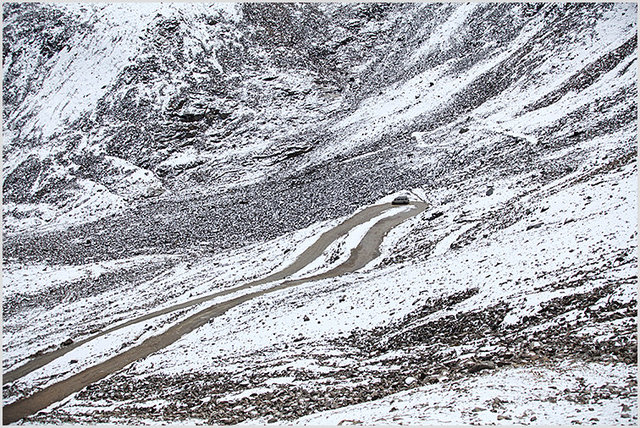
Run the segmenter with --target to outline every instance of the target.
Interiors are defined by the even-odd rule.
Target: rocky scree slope
[[[575,168],[581,156],[570,149],[581,141],[631,127],[636,110],[633,79],[617,78],[636,58],[634,9],[601,5],[290,5],[166,6],[158,9],[136,5],[86,6],[22,5],[6,4],[4,8],[4,193],[5,255],[9,258],[78,263],[88,259],[105,260],[140,251],[177,251],[206,240],[216,248],[268,238],[344,214],[387,193],[414,186],[436,187],[490,171],[498,175],[537,169],[543,182]],[[530,132],[537,144],[486,122],[488,111],[475,118],[473,112],[489,105],[513,118],[534,114],[539,120]],[[608,79],[623,80],[573,110],[544,114],[565,95],[584,92]],[[515,108],[510,102],[518,93],[530,102]],[[443,142],[449,149],[437,151],[437,164],[425,164]],[[378,116],[366,113],[367,107],[381,105]],[[602,25],[620,19],[613,30]],[[463,136],[459,131],[473,128],[478,130]]]
[[[485,401],[469,400],[457,423],[544,420],[566,412],[554,407],[558,401],[581,411],[583,422],[633,423],[637,418],[636,354],[637,188],[637,8],[635,4],[493,4],[71,5],[4,4],[3,181],[4,269],[57,279],[42,289],[5,293],[3,351],[12,356],[5,366],[149,308],[207,290],[212,276],[243,281],[231,259],[257,276],[276,266],[284,234],[343,216],[392,192],[413,189],[435,207],[397,232],[371,271],[244,305],[163,352],[85,390],[54,412],[33,416],[32,421],[199,421],[218,423],[331,420],[326,411],[373,402],[361,419],[372,424],[412,420],[407,416],[389,416],[399,410],[393,394],[416,389],[418,397],[441,396],[455,383],[534,366],[572,377],[613,368],[606,382],[594,386],[592,379],[543,391],[537,407],[523,412],[498,393]],[[52,379],[44,376],[4,387],[5,400],[26,395]],[[232,251],[253,243],[272,255],[250,261],[231,257]],[[98,273],[59,281],[54,273],[88,267]],[[32,338],[19,333],[36,327],[39,320],[53,320]],[[261,331],[272,340],[265,344],[243,334]],[[377,405],[387,416],[370,420]],[[322,320],[340,318],[341,328]],[[65,305],[75,305],[83,311],[65,311]]]

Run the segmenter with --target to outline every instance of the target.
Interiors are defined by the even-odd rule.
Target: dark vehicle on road
[[[402,205],[409,204],[409,200],[408,196],[404,195],[396,197],[392,202],[392,205]]]

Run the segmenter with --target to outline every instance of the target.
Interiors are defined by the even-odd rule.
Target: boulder
[[[470,373],[475,373],[479,372],[483,370],[491,369],[495,369],[496,365],[491,361],[483,361],[481,362],[476,362],[472,363],[467,367],[467,371]]]

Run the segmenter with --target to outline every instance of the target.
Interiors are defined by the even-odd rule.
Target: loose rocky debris
[[[500,325],[509,309],[508,302],[477,312],[467,312],[428,321],[433,314],[453,308],[479,293],[478,288],[430,300],[399,323],[368,331],[355,331],[350,336],[330,342],[333,348],[340,351],[341,358],[351,361],[347,369],[333,356],[312,349],[325,349],[327,344],[308,341],[288,346],[289,360],[312,357],[323,371],[289,367],[285,371],[273,368],[282,365],[281,361],[270,359],[269,352],[217,361],[216,366],[229,367],[218,374],[196,373],[166,376],[149,375],[139,379],[120,374],[86,388],[75,397],[81,402],[105,403],[94,409],[79,408],[70,413],[63,409],[30,418],[30,422],[53,421],[57,423],[114,422],[131,423],[140,419],[168,422],[202,420],[209,424],[237,424],[245,421],[263,419],[269,423],[289,421],[314,413],[367,402],[421,386],[453,381],[502,369],[524,367],[554,367],[568,360],[591,363],[636,365],[637,359],[636,317],[637,301],[624,304],[612,302],[598,311],[590,311],[593,304],[614,291],[621,284],[611,283],[584,293],[574,294],[547,302],[537,316],[523,319],[521,324],[505,327]],[[637,396],[637,379],[629,378],[625,386],[617,384],[596,389],[586,386],[565,390],[549,400],[565,400],[586,405],[595,405],[612,397],[625,401]],[[601,340],[582,334],[586,328],[615,323],[615,340]],[[571,322],[562,322],[562,316],[578,310],[582,315]],[[496,398],[488,407],[499,410],[501,402]],[[254,362],[250,369],[235,370],[230,367],[247,365]],[[577,280],[573,283],[554,286],[575,287],[584,281]],[[283,384],[269,382],[280,378],[288,380]],[[159,403],[152,406],[135,404],[140,402]]]
[[[343,216],[399,190],[420,189],[433,207],[392,243],[372,271],[407,267],[489,243],[510,227],[534,236],[576,228],[587,219],[605,215],[627,201],[607,203],[598,192],[614,190],[616,180],[637,174],[636,7],[628,4],[507,4],[431,5],[369,4],[240,5],[231,12],[218,8],[161,7],[149,15],[115,5],[104,7],[24,4],[4,7],[4,108],[3,252],[5,266],[79,266],[140,256],[177,257],[76,280],[3,299],[5,345],[14,355],[8,365],[56,347],[73,347],[81,337],[190,293],[223,269],[184,281],[162,282],[175,268],[193,272],[202,260]],[[217,424],[292,422],[323,411],[385,399],[391,395],[474,380],[522,368],[558,370],[565,363],[637,367],[637,298],[617,300],[616,292],[638,282],[636,275],[618,273],[637,270],[637,246],[586,248],[577,265],[548,270],[541,268],[555,256],[541,251],[537,278],[519,275],[498,284],[487,276],[481,286],[438,288],[439,295],[412,297],[411,309],[372,328],[359,327],[340,336],[310,337],[301,335],[257,351],[212,355],[211,363],[191,372],[136,371],[136,364],[82,390],[62,406],[28,417],[27,423],[93,423],[190,422]],[[637,378],[618,378],[597,387],[583,380],[543,398],[548,403],[575,402],[587,409],[620,399],[622,418],[636,423]],[[84,95],[100,97],[66,115],[38,115],[50,107],[62,113],[91,74],[62,62],[62,54],[101,62],[76,39],[111,48],[116,39],[124,54],[107,67],[116,74]],[[556,293],[513,322],[507,322],[521,303],[511,298],[495,299],[474,308],[490,288],[532,283],[541,284],[528,294]],[[466,423],[477,423],[473,417],[490,411],[501,423],[536,423],[537,414],[510,414],[508,397],[496,396],[474,402],[464,415]],[[550,197],[580,186],[588,186],[576,204],[597,209],[589,214],[544,219]],[[296,327],[316,325],[323,321],[309,304],[317,290],[298,293],[287,308],[300,310]],[[114,294],[134,289],[147,280],[158,286],[141,302],[116,311]],[[20,342],[19,353],[11,345],[26,322],[55,322],[55,327]],[[367,273],[319,291],[347,303],[350,290],[364,280]],[[3,386],[4,399],[26,396],[38,389],[18,382]],[[93,307],[69,327],[63,306],[73,302]],[[59,99],[43,97],[47,84],[76,92],[59,94]],[[367,423],[361,417],[340,417],[338,425]],[[50,73],[59,64],[70,67],[61,77]],[[405,410],[395,401],[389,408],[395,417]],[[598,423],[600,419],[575,416],[575,422]],[[486,256],[477,263],[503,269]],[[85,362],[75,357],[69,361],[71,371]],[[138,29],[120,19],[131,15]],[[338,260],[340,247],[328,259]]]

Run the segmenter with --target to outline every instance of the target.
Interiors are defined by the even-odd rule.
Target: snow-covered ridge
[[[376,6],[336,7],[313,5],[274,8],[272,14],[260,18],[251,6],[228,3],[210,5],[162,4],[4,6],[10,13],[3,28],[15,49],[5,52],[5,87],[25,96],[19,103],[5,102],[4,148],[5,208],[3,212],[7,231],[54,230],[126,211],[132,202],[163,196],[172,198],[248,186],[280,171],[279,164],[291,156],[298,160],[295,172],[321,162],[329,162],[338,152],[350,158],[363,154],[348,154],[389,139],[405,145],[403,133],[424,132],[420,124],[450,108],[451,101],[475,90],[477,83],[528,48],[532,62],[525,73],[497,94],[487,93],[486,102],[470,115],[472,122],[460,125],[470,131],[464,138],[488,131],[498,139],[509,135],[536,143],[544,129],[555,124],[557,118],[584,109],[594,96],[605,100],[623,92],[636,80],[636,69],[625,60],[585,90],[574,91],[547,107],[522,114],[523,109],[562,86],[593,60],[614,50],[634,36],[634,4],[573,8],[549,5],[530,11],[516,4],[497,13],[482,5],[404,5],[377,11]],[[467,34],[482,16],[501,14],[514,16],[514,27],[506,39],[482,47],[483,56],[459,72],[460,60],[451,53],[466,48]],[[291,38],[299,56],[290,66],[280,50],[261,38],[264,31],[283,30],[279,23],[299,20],[311,12],[315,13],[310,29],[326,24],[331,27],[320,40],[316,32]],[[381,89],[370,96],[373,80],[388,67],[382,55],[364,56],[373,36],[396,59],[397,75],[413,70],[404,78],[375,82]],[[331,52],[328,59],[358,70],[346,75],[312,67],[325,67],[317,52]],[[610,121],[625,113],[631,96],[604,111]],[[27,19],[35,20],[55,43],[23,28]],[[569,40],[551,44],[554,26],[566,25]],[[418,146],[425,148],[443,143],[429,139]],[[404,44],[389,40],[392,34],[403,34]],[[37,61],[43,62],[42,72],[32,71]],[[576,25],[580,13],[589,25]],[[349,107],[352,98],[359,100],[354,110]],[[431,52],[436,44],[443,54]],[[25,174],[34,176],[23,184]]]
[[[637,5],[633,3],[500,4],[366,3],[310,3],[292,4],[220,3],[4,4],[3,11],[3,368],[5,373],[37,356],[144,315],[263,278],[291,263],[325,232],[369,206],[389,203],[400,193],[427,204],[427,209],[391,230],[380,245],[380,256],[357,272],[300,284],[247,300],[157,352],[26,419],[24,423],[374,424],[573,423],[637,425],[637,76]],[[141,343],[202,308],[196,306],[137,324],[85,344],[2,389],[7,404]],[[383,217],[405,209],[388,206],[390,210],[338,239],[296,279],[333,269]],[[209,304],[220,304],[275,283],[218,297]]]

